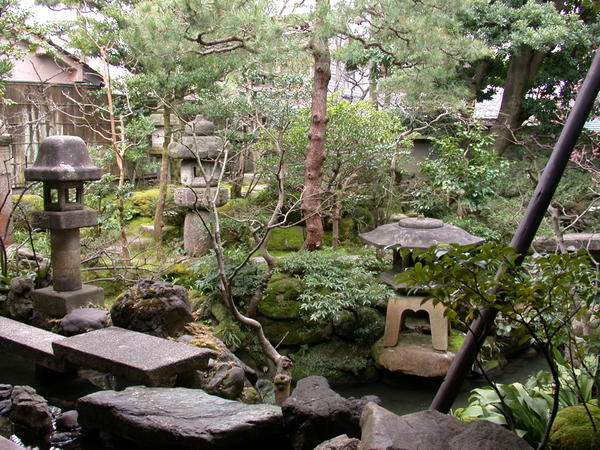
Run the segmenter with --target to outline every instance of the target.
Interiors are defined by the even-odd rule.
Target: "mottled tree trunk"
[[[311,110],[312,114],[309,135],[309,139],[305,161],[304,182],[304,188],[302,204],[302,209],[307,231],[307,235],[304,246],[307,250],[315,250],[321,248],[323,243],[323,226],[321,214],[322,172],[325,159],[325,143],[328,118],[326,114],[328,86],[331,75],[330,65],[331,61],[327,38],[322,36],[323,21],[320,16],[316,21],[312,37],[309,44],[314,60],[313,81]],[[328,6],[328,0],[316,0],[317,15],[322,6]]]
[[[157,255],[161,253],[164,220],[163,216],[166,198],[168,182],[169,162],[168,147],[171,141],[171,124],[170,120],[171,116],[171,108],[165,105],[163,110],[164,130],[164,139],[161,157],[161,164],[159,176],[159,194],[157,199],[154,220],[154,238],[157,251]]]
[[[538,72],[545,53],[537,51],[526,45],[522,45],[516,54],[511,55],[504,87],[504,91],[498,118],[492,130],[496,135],[494,143],[494,148],[498,154],[502,154],[511,143],[515,141],[515,134],[527,117],[523,115],[523,101],[534,77]]]

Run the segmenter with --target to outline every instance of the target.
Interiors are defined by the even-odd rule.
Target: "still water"
[[[356,386],[335,388],[337,392],[344,397],[360,397],[364,395],[376,395],[381,398],[383,407],[399,415],[406,414],[427,409],[430,405],[438,388],[443,380],[441,378],[431,379],[409,376],[390,374],[377,383]],[[493,380],[498,383],[507,383],[519,382],[524,383],[529,376],[541,370],[547,370],[547,365],[543,357],[539,354],[532,357],[517,356],[509,361],[502,374]],[[481,377],[466,379],[452,408],[457,408],[466,406],[471,390],[480,387],[487,386],[485,379]]]

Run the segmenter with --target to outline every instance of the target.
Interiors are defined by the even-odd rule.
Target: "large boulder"
[[[193,390],[182,388],[149,388],[137,386],[128,388],[123,391],[100,391],[81,398],[78,403],[79,423],[86,432],[101,431],[108,431],[121,438],[133,440],[142,448],[175,448],[203,450],[208,449],[212,450],[241,448],[248,449],[288,449],[283,428],[283,420],[280,408],[272,405],[249,405],[209,395],[201,390]]]
[[[291,395],[282,406],[285,427],[294,450],[309,450],[326,440],[342,434],[355,438],[360,437],[360,428],[359,421],[362,410],[368,400],[378,400],[375,396],[362,401],[343,398],[329,387],[328,381],[324,377],[312,376],[300,380]]]
[[[116,300],[111,309],[111,315],[112,321],[115,326],[146,333],[161,337],[168,337],[177,335],[183,332],[185,325],[193,320],[187,293],[185,288],[160,281],[143,280],[131,288]]]
[[[51,411],[46,400],[36,393],[35,389],[29,386],[14,386],[11,392],[11,398],[12,407],[9,416],[12,422],[28,428],[40,434],[45,434],[51,432],[53,428]]]
[[[345,435],[341,435],[326,441],[317,446],[314,450],[357,450],[360,443],[359,439],[354,438],[350,438]]]
[[[265,334],[269,341],[276,344],[285,345],[314,345],[329,340],[332,334],[332,326],[328,323],[319,324],[303,320],[273,320],[263,317],[259,317],[258,319],[262,326]]]
[[[521,450],[531,449],[530,445],[515,434],[499,425],[484,420],[465,423],[453,417],[431,410],[399,416],[373,403],[369,403],[364,409],[360,422],[362,431],[359,449],[364,450],[436,449],[457,450]]]
[[[87,332],[98,329],[109,327],[111,324],[110,316],[108,311],[103,309],[89,308],[78,308],[73,310],[60,320],[60,325],[65,335],[71,336]]]
[[[32,319],[34,311],[31,295],[34,288],[33,281],[27,277],[14,277],[10,283],[10,289],[7,296],[8,300],[8,307],[10,315],[13,318],[20,321],[28,321]]]

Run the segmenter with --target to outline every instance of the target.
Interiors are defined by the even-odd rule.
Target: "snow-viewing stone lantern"
[[[83,284],[81,276],[80,235],[80,228],[94,226],[98,223],[96,210],[84,209],[84,182],[101,179],[102,171],[91,162],[85,142],[80,138],[73,136],[51,136],[42,141],[35,164],[25,170],[25,179],[29,181],[39,181],[43,182],[44,210],[33,212],[32,225],[36,228],[49,229],[51,238],[51,261],[53,277],[53,284],[48,287],[34,290],[32,294],[35,309],[53,317],[61,317],[74,309],[89,303],[96,304],[103,303],[103,289],[95,286]]]
[[[411,255],[402,258],[400,251],[404,249],[425,249],[440,245],[456,244],[463,245],[484,243],[484,239],[472,235],[460,228],[432,218],[415,217],[402,219],[395,223],[383,225],[371,231],[358,235],[363,241],[380,248],[393,250],[393,268],[381,274],[382,280],[393,287],[397,294],[388,300],[384,337],[374,348],[379,344],[375,360],[389,370],[403,372],[408,374],[424,376],[444,376],[453,358],[453,354],[448,353],[448,341],[449,325],[443,304],[434,305],[432,301],[426,300],[427,294],[409,295],[405,287],[394,280],[399,273],[412,265]],[[428,350],[422,340],[416,339],[414,335],[404,338],[400,332],[403,328],[407,311],[417,312],[424,311],[428,313],[431,342],[427,345],[433,350]]]

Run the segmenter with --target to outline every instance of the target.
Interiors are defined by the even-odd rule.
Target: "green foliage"
[[[499,424],[508,426],[535,447],[543,438],[553,403],[552,393],[553,383],[549,373],[541,372],[530,377],[524,385],[519,383],[505,384],[496,384],[495,389],[488,387],[473,390],[467,407],[455,410],[452,414],[464,421],[483,419]],[[585,366],[592,369],[593,373],[588,373],[584,370],[574,368],[557,354],[561,386],[559,405],[561,409],[592,402],[592,389],[597,370],[597,355],[588,355]],[[581,407],[582,411],[581,423],[591,429],[590,420]],[[558,419],[560,411],[552,430],[562,427]],[[590,432],[587,439],[591,438]]]
[[[459,218],[463,218],[467,212],[482,209],[487,201],[495,194],[495,189],[506,174],[509,165],[506,159],[500,158],[492,148],[492,136],[485,132],[483,124],[475,122],[470,124],[460,126],[456,131],[455,135],[435,140],[435,153],[420,164],[422,173],[427,182],[418,184],[413,194],[414,198],[414,209],[428,216],[438,216],[449,207],[455,208]]]
[[[279,270],[286,273],[302,278],[306,287],[299,298],[302,303],[301,310],[304,316],[311,321],[319,321],[332,318],[335,314],[344,309],[352,309],[362,306],[369,306],[390,295],[390,289],[376,280],[375,275],[379,263],[375,258],[367,257],[354,258],[338,252],[328,252],[322,251],[308,252],[302,251],[297,253],[281,258]]]
[[[100,180],[90,183],[85,190],[86,203],[98,211],[98,231],[102,230],[104,232],[115,234],[119,232],[126,221],[130,220],[134,215],[134,210],[127,208],[122,212],[125,214],[121,217],[117,200],[118,197],[125,201],[131,197],[133,186],[128,183],[122,186],[118,186],[115,182],[116,176],[109,174],[104,174]]]
[[[237,273],[237,274],[231,282],[232,295],[234,299],[238,304],[249,300],[256,291],[261,281],[263,274],[263,269],[258,265],[250,260]],[[220,294],[220,283],[218,271],[214,255],[209,253],[191,267],[200,275],[196,283],[197,289],[207,295],[216,296]],[[237,267],[246,257],[246,249],[240,248],[233,248],[226,250],[225,255],[226,259],[225,272],[227,276],[231,276],[234,271]]]
[[[453,414],[462,420],[467,421],[478,419],[484,419],[502,425],[506,425],[535,447],[543,438],[548,419],[549,412],[552,405],[552,396],[538,388],[531,386],[525,386],[520,383],[506,384],[496,384],[497,392],[490,387],[475,389],[469,399],[470,403],[468,407],[456,410]]]

